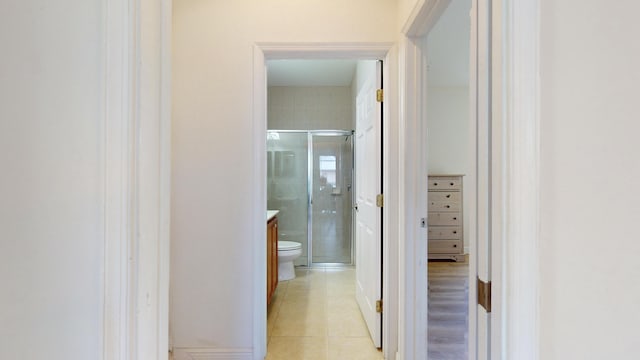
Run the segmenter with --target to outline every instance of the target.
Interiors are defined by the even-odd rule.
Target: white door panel
[[[356,198],[357,210],[355,214],[356,222],[356,298],[374,343],[376,347],[381,347],[381,314],[376,311],[376,301],[381,299],[381,211],[376,204],[376,195],[381,192],[381,121],[380,104],[376,102],[376,91],[377,87],[375,81],[368,81],[362,88],[356,98],[356,138],[355,143],[356,165]]]
[[[475,19],[476,33],[475,55],[476,69],[476,110],[475,117],[477,122],[476,145],[476,161],[477,165],[476,182],[476,236],[477,240],[476,253],[476,269],[478,278],[485,282],[491,281],[491,239],[492,235],[491,222],[491,207],[492,201],[490,189],[491,185],[491,140],[490,136],[491,128],[491,85],[490,80],[491,76],[490,19],[490,0],[478,0],[473,9],[472,15]],[[491,325],[492,315],[479,305],[477,311],[477,360],[488,360],[492,358],[491,339]],[[473,301],[478,299],[474,296]]]

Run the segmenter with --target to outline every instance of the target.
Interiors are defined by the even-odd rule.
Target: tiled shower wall
[[[287,130],[354,130],[354,123],[352,107],[353,103],[350,86],[340,87],[323,86],[319,87],[284,87],[274,86],[268,88],[268,129]]]

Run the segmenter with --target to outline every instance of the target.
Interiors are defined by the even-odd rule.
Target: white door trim
[[[400,276],[400,300],[399,315],[400,319],[398,360],[419,359],[427,359],[427,306],[428,302],[427,253],[427,229],[420,226],[422,218],[427,218],[427,201],[426,180],[428,176],[427,165],[426,89],[427,79],[426,67],[425,40],[426,36],[449,4],[450,0],[426,0],[417,2],[402,30],[403,35],[401,55],[401,102],[404,110],[400,126],[400,144],[405,147],[401,152],[400,185],[400,225],[400,251],[399,258],[405,261],[401,263]]]
[[[477,294],[477,282],[473,281],[477,273],[477,255],[478,251],[477,230],[477,171],[470,171],[465,178],[466,182],[472,186],[467,187],[469,194],[465,199],[464,210],[469,215],[473,214],[473,216],[467,216],[468,222],[468,226],[465,238],[465,243],[469,242],[469,265],[470,271],[469,294]],[[478,26],[477,15],[478,1],[472,1],[470,16],[470,34],[469,89],[478,89],[477,66],[477,56],[473,56],[478,53]],[[477,122],[478,102],[477,91],[469,91],[469,131],[468,135],[469,143],[469,169],[477,169]],[[477,351],[478,306],[476,301],[472,301],[470,296],[468,307],[469,311],[468,334],[468,338],[469,360],[476,360],[478,356]]]
[[[402,29],[401,32],[404,36],[411,38],[420,38],[426,36],[436,23],[451,1],[452,0],[419,0],[416,3]]]
[[[539,20],[540,0],[504,0],[494,4],[494,59],[500,59],[500,63],[494,63],[493,82],[496,86],[493,98],[502,100],[494,105],[493,110],[498,126],[494,126],[494,137],[503,141],[494,145],[494,162],[500,161],[500,173],[493,175],[502,182],[494,185],[494,194],[502,189],[500,209],[494,212],[501,219],[494,227],[500,226],[501,236],[493,240],[500,245],[494,251],[494,274],[499,274],[503,279],[503,288],[495,289],[494,299],[503,304],[500,322],[503,328],[501,334],[492,333],[492,337],[502,336],[502,342],[491,346],[500,348],[501,358],[493,355],[493,359],[512,359],[535,360],[539,358],[539,261],[540,168],[539,164],[540,154],[539,135],[540,121],[539,86],[540,80],[539,61],[540,57],[539,42],[540,27]],[[503,265],[502,269],[496,269],[496,263]]]
[[[133,174],[134,158],[132,135],[135,129],[134,104],[135,87],[133,81],[135,20],[130,11],[131,1],[127,0],[106,2],[105,47],[105,147],[105,190],[104,285],[102,359],[132,359],[134,344],[132,334],[134,301],[133,296],[134,290],[132,282],[135,272],[129,259],[132,249],[133,236],[131,223],[134,218],[132,202],[134,195],[134,178]]]
[[[115,0],[104,3],[104,78],[105,90],[104,107],[105,165],[104,172],[105,216],[103,302],[101,352],[102,359],[168,359],[169,277],[170,152],[171,56],[171,0],[148,2],[140,0]]]
[[[252,214],[253,236],[256,242],[253,248],[253,277],[254,287],[253,322],[253,359],[262,360],[266,354],[266,299],[264,294],[266,287],[266,280],[264,275],[266,271],[266,248],[265,233],[267,197],[266,190],[266,133],[267,127],[266,90],[266,59],[335,59],[339,58],[360,59],[384,59],[385,88],[394,89],[395,76],[390,76],[389,66],[397,64],[393,61],[393,44],[389,43],[259,43],[254,46],[253,134],[254,144],[253,155],[254,203]],[[388,220],[396,208],[389,200],[383,209],[384,226],[383,239],[386,253],[383,268],[383,299],[390,299],[389,305],[385,301],[385,311],[383,319],[383,351],[387,359],[397,350],[397,343],[393,332],[398,319],[393,307],[395,294],[389,291],[390,287],[397,275],[398,259],[391,256],[398,252],[392,248],[397,244],[389,244],[388,238],[396,238],[392,233],[395,228]],[[384,139],[385,149],[397,148],[397,140],[391,137],[398,132],[388,128],[396,116],[388,110],[396,108],[394,96],[386,90],[384,114]],[[384,168],[384,190],[397,188],[397,178],[387,175],[394,169]],[[392,166],[385,155],[385,166]]]
[[[424,161],[423,144],[426,138],[422,117],[422,108],[420,99],[424,99],[422,82],[423,74],[421,48],[411,39],[406,38],[401,45],[401,77],[404,81],[400,95],[404,108],[403,115],[400,119],[400,147],[399,172],[400,176],[399,199],[400,203],[399,220],[400,227],[399,246],[399,258],[405,260],[400,262],[399,279],[399,347],[398,360],[411,359],[426,359],[427,353],[427,256],[426,230],[420,227],[420,218],[426,218],[426,209],[427,199],[416,198],[422,194],[419,189],[426,184],[426,170],[421,165]]]

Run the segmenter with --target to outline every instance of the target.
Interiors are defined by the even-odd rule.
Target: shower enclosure
[[[293,241],[301,243],[303,248],[302,256],[296,260],[296,265],[311,266],[315,264],[353,264],[352,230],[353,226],[352,206],[353,202],[353,131],[300,131],[268,130],[267,135],[267,177],[268,209],[279,210],[279,240],[284,241]]]

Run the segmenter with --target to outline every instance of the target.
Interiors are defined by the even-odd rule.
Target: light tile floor
[[[268,311],[268,347],[267,360],[337,360],[341,359],[358,360],[378,360],[383,359],[382,353],[374,347],[355,299],[355,268],[317,268],[296,268],[297,277],[293,280],[280,282]]]

